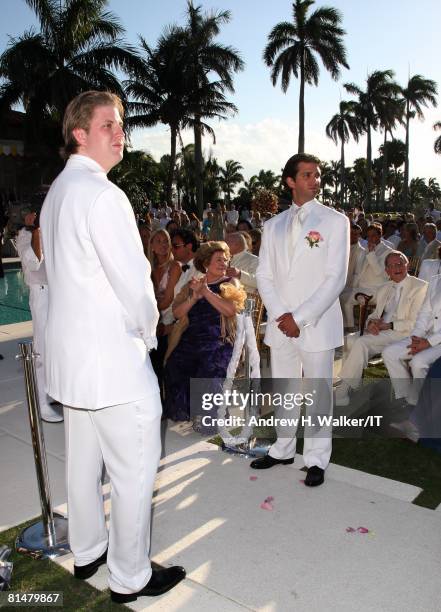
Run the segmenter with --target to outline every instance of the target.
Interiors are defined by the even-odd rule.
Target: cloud
[[[204,137],[203,146],[206,156],[210,151],[222,166],[228,158],[239,161],[244,168],[243,173],[246,179],[263,169],[272,170],[278,175],[288,158],[296,152],[298,135],[297,122],[289,124],[271,116],[254,123],[242,123],[230,120],[213,126],[216,136],[216,144],[208,137]],[[433,123],[437,120],[436,112],[426,111],[426,122],[411,121],[411,176],[431,177],[440,175],[441,157],[434,154],[433,143],[436,135],[432,128]],[[157,161],[162,155],[170,153],[170,132],[165,126],[132,133],[132,143],[133,147],[147,150]],[[306,128],[306,150],[317,155],[322,159],[328,161],[340,159],[340,147],[335,145],[324,133]],[[346,147],[346,164],[351,165],[355,158],[366,156],[366,136],[362,136],[359,143],[351,141]],[[373,133],[373,154],[378,156],[378,148],[382,142],[382,135]],[[193,142],[192,131],[185,131],[182,135],[184,145]],[[404,134],[402,130],[397,132],[396,137],[404,139]]]

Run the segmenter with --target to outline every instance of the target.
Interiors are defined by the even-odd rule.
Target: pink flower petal
[[[299,482],[304,484],[305,483],[305,479],[300,479]]]
[[[358,527],[357,530],[357,532],[362,533],[364,534],[369,533],[369,529],[368,529],[364,527]]]
[[[255,481],[259,478],[256,476],[250,476],[249,479],[251,481]]]
[[[265,500],[265,502],[270,502],[274,501],[274,497],[270,496],[268,496]]]
[[[262,509],[267,510],[273,510],[273,507],[271,503],[266,501],[260,505],[261,510]]]
[[[352,527],[347,527],[346,530],[347,533],[353,533],[357,531]]]

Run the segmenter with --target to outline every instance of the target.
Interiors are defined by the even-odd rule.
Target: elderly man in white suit
[[[136,600],[140,595],[159,595],[177,584],[185,575],[183,568],[152,570],[149,558],[150,510],[154,481],[161,450],[160,437],[161,406],[158,386],[147,351],[156,346],[155,332],[158,315],[150,273],[150,266],[144,255],[132,208],[125,194],[107,179],[106,173],[122,159],[124,147],[122,123],[123,107],[118,97],[108,92],[81,93],[67,106],[63,126],[67,164],[50,188],[41,212],[41,224],[49,291],[49,304],[46,334],[46,392],[64,405],[66,438],[69,539],[75,562],[74,570],[76,578],[89,579],[107,561],[112,601],[122,603]],[[110,478],[112,492],[110,528],[107,533],[101,486],[103,463]]]
[[[396,399],[404,398],[409,405],[416,405],[420,389],[430,367],[441,355],[441,276],[434,276],[430,281],[426,296],[422,306],[418,313],[415,325],[410,336],[385,348],[382,355],[390,376]]]
[[[349,390],[358,388],[362,378],[363,371],[372,356],[381,352],[388,346],[409,335],[414,326],[417,314],[424,300],[428,285],[423,281],[408,274],[408,260],[405,255],[397,251],[391,251],[387,256],[385,262],[385,269],[391,280],[378,290],[376,309],[369,315],[364,335],[351,338],[352,342],[348,347],[349,351],[340,374],[342,383],[336,392],[336,405],[344,406],[349,404]]]
[[[339,296],[346,282],[349,254],[349,223],[345,216],[321,204],[315,199],[320,189],[320,177],[319,160],[312,155],[298,154],[288,160],[282,177],[292,194],[293,202],[292,207],[265,223],[257,273],[258,289],[268,312],[268,321],[265,341],[271,348],[272,378],[301,379],[303,370],[305,379],[316,380],[321,388],[313,408],[315,414],[332,414],[332,384],[334,349],[343,344],[343,323]],[[330,460],[332,445],[331,434],[304,437],[304,461],[308,469],[305,484],[312,487],[322,484],[325,470]],[[293,463],[296,445],[295,431],[288,434],[279,429],[278,438],[265,457],[252,461],[251,468],[266,469],[278,464]]]

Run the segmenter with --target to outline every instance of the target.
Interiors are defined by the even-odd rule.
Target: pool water
[[[0,278],[0,325],[22,322],[31,320],[31,315],[29,307],[29,292],[20,269],[13,269],[9,270],[5,270],[5,274],[4,278]]]

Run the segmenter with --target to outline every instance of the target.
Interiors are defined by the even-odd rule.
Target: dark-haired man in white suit
[[[282,178],[292,193],[292,207],[265,223],[257,273],[258,290],[269,314],[265,341],[271,348],[272,378],[297,379],[304,378],[316,382],[320,389],[317,393],[313,408],[306,410],[318,414],[332,414],[332,384],[334,348],[343,345],[343,322],[339,296],[346,283],[349,254],[349,221],[344,215],[322,205],[315,199],[320,189],[320,161],[312,155],[298,154],[288,160]],[[304,442],[304,461],[308,469],[305,484],[312,487],[322,484],[325,470],[330,460],[332,445],[331,435],[307,435]],[[293,463],[296,445],[295,432],[278,431],[278,438],[265,457],[253,461],[250,466],[258,470],[268,468],[279,463]]]

